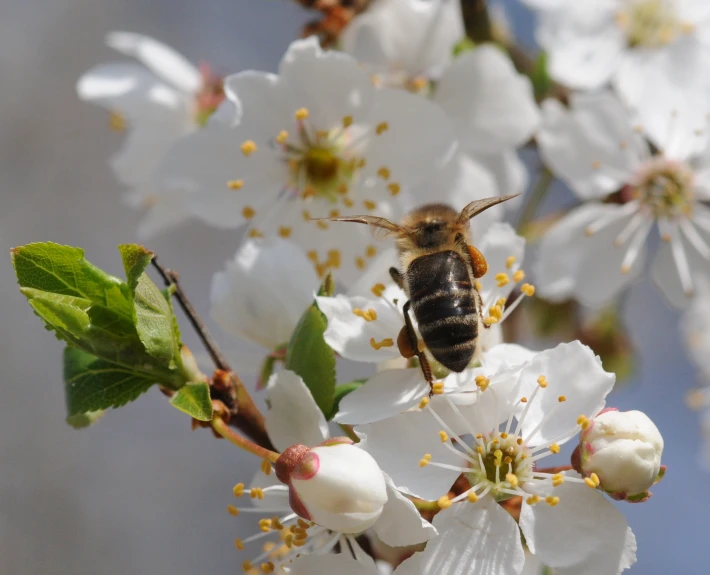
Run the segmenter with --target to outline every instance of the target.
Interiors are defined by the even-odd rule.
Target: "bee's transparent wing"
[[[373,238],[378,239],[383,239],[406,233],[406,229],[382,217],[366,215],[355,215],[353,216],[348,216],[328,218],[320,218],[327,221],[351,222],[369,225]]]
[[[515,195],[502,196],[487,198],[473,201],[463,208],[458,219],[459,223],[464,223],[480,213],[491,207],[516,197],[521,194],[513,194]]]

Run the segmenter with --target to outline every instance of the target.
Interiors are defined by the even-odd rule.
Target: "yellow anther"
[[[516,257],[511,255],[506,259],[506,263],[505,264],[507,269],[511,269],[515,263],[516,261]]]
[[[278,144],[284,144],[287,139],[289,135],[287,131],[283,130],[278,133],[275,139]]]
[[[271,529],[271,519],[267,518],[264,518],[259,520],[258,525],[259,523],[259,527],[262,532],[269,532]]]
[[[500,449],[496,449],[494,452],[494,457],[499,463],[502,461],[503,453]],[[494,439],[494,443],[496,443],[495,441]]]
[[[472,502],[470,503],[475,503],[478,501],[478,497],[475,492],[472,490],[467,493],[467,501]]]
[[[544,389],[548,386],[548,380],[547,382],[545,375],[541,375],[537,378],[537,382],[540,387]]]
[[[552,483],[555,487],[559,486],[563,484],[565,479],[563,474],[559,473],[552,476]]]
[[[329,132],[325,130],[316,130],[316,137],[319,139],[327,139],[329,135]]]
[[[360,169],[364,168],[367,163],[367,160],[363,157],[361,157],[357,162],[357,168],[361,168]]]
[[[559,453],[561,449],[559,445],[556,443],[554,443],[549,446],[550,453],[551,451],[553,454],[557,454]]]
[[[479,445],[478,447],[477,445],[477,452],[481,454],[485,453],[484,452],[484,451],[483,447]]]
[[[528,399],[526,397],[522,397],[520,400],[521,403],[527,403]]]
[[[505,307],[506,301],[506,299],[502,298],[498,298],[500,299],[496,300],[495,305],[501,308],[501,309]]]
[[[439,430],[439,435],[442,442],[442,443],[446,443],[449,439],[449,437],[446,431],[442,430],[440,432]]]
[[[303,107],[304,108],[299,108],[295,113],[295,118],[300,121],[307,119],[310,116],[309,111],[307,108]]]
[[[313,524],[309,523],[301,518],[298,518],[297,523],[298,527],[301,529],[305,529],[305,530],[309,529],[312,525]]]
[[[310,221],[311,217],[311,214],[309,210],[303,210],[302,213],[302,217],[305,222]]]
[[[347,197],[342,200],[344,205],[349,208],[353,207],[354,203],[353,200]]]
[[[346,183],[342,182],[336,187],[336,190],[339,194],[344,195],[348,193],[349,189],[348,190],[348,186]]]
[[[508,434],[504,432],[502,432],[501,431],[500,436],[502,439],[506,439],[508,436]]]
[[[318,255],[316,251],[314,250],[309,250],[306,254],[309,260],[310,260],[315,263],[318,261]]]
[[[371,211],[376,209],[377,205],[374,201],[369,200],[365,200],[364,199],[363,204],[366,209]]]
[[[385,338],[378,343],[374,338],[370,338],[370,344],[373,349],[378,350],[382,348],[386,348],[393,347],[394,343],[393,339],[389,338]]]
[[[240,179],[236,179],[238,180],[231,180],[227,182],[227,187],[231,190],[235,190],[233,191],[239,190],[243,187],[244,183],[244,181]]]
[[[535,293],[535,286],[531,284],[527,283],[524,283],[520,288],[521,292],[525,295],[529,297],[532,297]]]
[[[517,476],[511,473],[507,473],[505,477],[506,483],[507,481],[510,485],[510,486],[514,488],[518,486],[519,484],[519,480]]]
[[[589,477],[594,483],[594,485],[598,487],[600,484],[600,480],[597,474],[596,473],[592,473]]]
[[[359,256],[355,258],[355,264],[357,268],[362,270],[366,267],[366,263],[364,259],[363,258]]]
[[[581,426],[582,429],[585,430],[589,427],[590,423],[587,417],[583,415],[581,415],[577,418],[576,423]]]
[[[540,502],[540,497],[537,495],[532,495],[526,499],[526,503],[531,506],[536,504]]]
[[[230,515],[235,516],[235,517],[239,515],[239,509],[234,506],[235,505],[229,504],[227,507],[227,511]]]
[[[336,249],[332,249],[327,252],[328,257],[327,264],[336,269],[340,267],[341,263],[341,252]]]
[[[245,487],[243,483],[237,483],[233,488],[233,495],[236,497],[240,497],[243,495],[244,491],[244,487]]]
[[[400,193],[401,189],[401,188],[400,184],[395,182],[390,182],[387,187],[390,192],[392,196],[396,196]]]
[[[319,229],[326,230],[329,228],[329,223],[323,220],[318,220],[316,223],[316,224]]]
[[[602,165],[600,161],[596,160],[594,161],[593,161],[591,165],[592,169],[596,170],[600,169]]]
[[[429,399],[428,397],[424,397],[419,403],[418,407],[421,409],[424,409],[429,403]]]
[[[430,462],[430,460],[425,457],[420,459],[419,464],[420,468],[423,468],[427,466]]]
[[[485,391],[488,387],[490,383],[489,379],[482,375],[479,375],[475,377],[475,382],[477,386],[481,391]]]
[[[353,308],[353,314],[364,319],[365,321],[369,322],[373,321],[377,319],[377,315],[374,309],[371,308],[366,311],[364,311],[358,308]]]
[[[271,520],[272,525],[271,525],[273,530],[280,530],[284,529],[284,527],[277,516],[274,516]]]
[[[336,209],[332,209],[329,213],[329,217],[334,218],[336,218],[340,216],[340,211]]]
[[[489,326],[492,325],[497,324],[499,320],[497,318],[490,316],[487,317],[483,319],[484,323]]]
[[[271,463],[267,460],[263,460],[261,464],[261,470],[264,474],[268,476],[271,474],[272,468]]]
[[[273,573],[275,569],[275,565],[271,562],[266,562],[261,564],[261,569],[264,574],[269,574]]]
[[[499,306],[495,305],[489,309],[489,312],[490,316],[495,318],[496,320],[500,321],[502,318],[502,310]]]
[[[256,213],[254,209],[248,206],[245,206],[242,211],[242,215],[245,219],[249,220],[253,218],[254,217]]]
[[[525,278],[525,272],[522,270],[517,270],[513,275],[513,281],[517,283],[521,281]]]
[[[263,499],[264,497],[263,489],[258,487],[254,487],[250,489],[250,497],[253,499]]]
[[[479,280],[474,280],[474,288],[479,292],[481,292],[483,288],[482,285]]]
[[[387,167],[383,166],[377,170],[377,175],[381,178],[385,180],[387,180],[390,178],[391,174],[390,170]]]
[[[346,128],[350,127],[353,123],[353,116],[349,115],[342,117],[342,124],[344,128]]]
[[[376,283],[378,284],[373,285],[371,289],[371,291],[375,296],[380,297],[381,297],[384,292],[385,288],[385,285],[381,283]]]
[[[387,122],[382,122],[377,125],[375,130],[377,135],[380,135],[385,132],[389,129],[389,126]]]
[[[298,539],[294,538],[292,541],[292,545],[296,547],[300,547],[305,545],[307,542],[307,540],[305,539]]]
[[[494,279],[499,287],[503,287],[507,285],[509,283],[510,279],[507,273],[502,272],[495,275]]]
[[[377,254],[377,250],[375,246],[371,245],[368,245],[365,252],[367,257],[373,257]]]
[[[292,228],[290,227],[284,226],[280,226],[278,232],[279,236],[283,238],[288,238],[291,236],[292,232]]]
[[[561,403],[566,402],[567,399],[566,396],[562,395],[561,394],[558,398],[558,402]]]
[[[590,477],[586,477],[585,479],[584,477],[584,483],[589,487],[593,489],[595,489],[597,486],[594,482]]]
[[[242,564],[242,568],[245,573],[250,571],[253,569],[253,565],[251,561],[247,560],[245,560]]]
[[[239,538],[236,538],[234,542],[234,546],[240,551],[244,549],[244,545],[243,541]]]
[[[437,503],[440,509],[446,509],[452,506],[453,504],[451,500],[447,495],[445,495],[438,499]]]
[[[431,385],[431,393],[434,395],[440,395],[444,393],[444,382],[439,381],[441,382],[436,382]]]
[[[255,142],[251,140],[247,140],[242,143],[241,148],[242,153],[247,157],[249,156],[257,150],[257,146]]]
[[[560,501],[559,497],[553,496],[548,496],[545,498],[545,502],[552,507],[556,506],[559,502]]]
[[[116,111],[111,111],[109,118],[109,125],[112,130],[116,132],[123,132],[126,128],[126,121],[123,115]]]

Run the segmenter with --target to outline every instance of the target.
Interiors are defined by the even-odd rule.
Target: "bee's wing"
[[[464,223],[480,213],[491,207],[516,197],[521,194],[516,194],[512,195],[493,197],[474,201],[465,206],[461,212],[458,219],[459,223]]]
[[[372,235],[376,239],[382,239],[406,233],[406,229],[382,217],[366,215],[356,215],[352,216],[348,216],[328,218],[320,218],[327,221],[354,222],[369,225]]]

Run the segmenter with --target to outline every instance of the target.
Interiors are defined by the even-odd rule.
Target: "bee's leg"
[[[431,387],[433,383],[433,377],[431,367],[422,349],[419,348],[419,343],[417,335],[412,323],[409,313],[411,301],[407,301],[404,305],[403,309],[405,325],[400,332],[397,342],[400,352],[405,358],[410,358],[415,356],[418,358],[421,370],[424,377]]]
[[[481,277],[485,275],[488,269],[487,261],[482,253],[475,246],[467,245],[470,254],[474,277],[476,279]]]
[[[389,270],[389,273],[393,281],[402,289],[404,289],[404,278],[398,269],[392,266]]]

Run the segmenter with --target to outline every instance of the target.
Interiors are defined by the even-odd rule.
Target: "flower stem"
[[[439,505],[437,501],[430,501],[418,499],[411,499],[411,501],[414,505],[418,511],[429,511],[438,512],[440,509]]]
[[[541,166],[539,175],[534,187],[530,194],[521,214],[517,224],[517,230],[521,235],[526,236],[526,229],[533,219],[555,180],[554,174],[545,166]]]
[[[221,417],[217,416],[213,418],[211,423],[214,430],[222,437],[238,447],[274,464],[279,457],[278,453],[264,448],[250,441],[233,430],[229,426]]]

